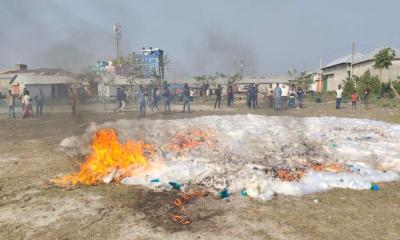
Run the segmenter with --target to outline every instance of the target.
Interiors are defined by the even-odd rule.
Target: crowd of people
[[[268,93],[263,93],[264,98],[267,108],[274,109],[278,111],[288,109],[302,109],[305,92],[301,87],[293,85],[289,87],[276,83],[273,89],[270,89]],[[160,102],[163,106],[164,113],[171,113],[171,102],[175,95],[171,94],[168,85],[164,84],[160,90],[156,87],[147,87],[139,86],[135,97],[138,107],[140,117],[146,116],[146,107],[149,107],[151,111],[160,111],[159,104]],[[17,100],[21,100],[22,112],[22,118],[24,119],[42,115],[45,98],[41,88],[33,99],[28,90],[24,89],[21,95],[15,95],[10,89],[5,99],[8,106],[8,119],[16,118],[16,111],[15,109]],[[259,98],[259,92],[258,87],[252,83],[245,87],[246,93],[246,104],[249,109],[257,109]],[[193,99],[193,90],[185,83],[180,92],[180,97],[183,107],[182,112],[191,112],[190,106]],[[117,105],[114,112],[123,114],[127,104],[127,92],[125,87],[117,87],[115,97],[117,101]],[[369,88],[365,88],[361,99],[355,90],[351,93],[351,104],[353,109],[357,109],[357,102],[361,101],[365,103],[365,108],[368,109]],[[235,104],[235,88],[231,83],[226,88],[226,106],[231,109]],[[71,88],[68,91],[68,98],[71,108],[72,115],[76,115],[76,107],[78,99],[78,95],[75,89]],[[214,109],[220,109],[222,101],[223,87],[219,83],[214,91],[215,101],[213,105]],[[339,84],[336,93],[336,109],[340,109],[343,97],[343,88]],[[36,107],[36,112],[33,111],[33,102]]]
[[[28,118],[32,118],[36,116],[41,116],[43,113],[44,95],[41,89],[39,91],[37,95],[33,98],[31,97],[30,93],[27,89],[23,89],[22,93],[20,95],[16,94],[13,93],[12,90],[9,90],[5,98],[8,108],[8,117],[9,119],[16,118],[16,112],[15,108],[16,108],[17,99],[21,101],[22,117],[24,119]],[[36,108],[36,113],[34,113],[32,105],[33,100],[35,100]]]
[[[370,91],[368,87],[363,90],[362,97],[358,96],[357,92],[354,90],[352,91],[351,98],[352,109],[356,109],[357,107],[357,102],[363,101],[365,108],[366,109],[368,110],[369,106],[369,95]],[[341,104],[343,97],[343,91],[344,91],[341,85],[338,85],[338,87],[336,91],[336,109],[340,109],[341,108]]]

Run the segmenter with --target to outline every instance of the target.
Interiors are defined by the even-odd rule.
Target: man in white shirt
[[[338,89],[336,91],[336,109],[340,109],[341,102],[343,93],[343,89],[342,89],[341,85],[338,85]]]
[[[282,101],[282,109],[286,109],[287,108],[287,104],[289,89],[285,87],[287,86],[283,85],[282,88],[282,93],[281,97]]]

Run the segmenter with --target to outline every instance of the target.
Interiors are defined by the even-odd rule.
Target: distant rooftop
[[[66,70],[59,68],[39,68],[37,69],[20,69],[8,70],[0,72],[0,74],[16,74],[27,73],[33,75],[53,76],[68,76],[73,77],[76,75]]]
[[[356,64],[364,62],[373,60],[375,56],[378,52],[387,47],[380,47],[382,48],[377,48],[369,52],[362,57],[357,60],[359,61],[355,61],[355,65]],[[396,56],[395,57],[396,59],[400,58],[400,50],[396,49],[397,48],[392,48],[395,52]]]
[[[345,56],[337,59],[329,63],[322,68],[327,68],[342,64],[350,64],[352,59],[352,54]],[[360,61],[365,55],[361,53],[355,53],[354,56],[354,63]]]

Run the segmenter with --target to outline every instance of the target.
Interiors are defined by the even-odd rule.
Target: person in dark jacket
[[[120,88],[117,88],[116,98],[117,100],[118,105],[114,110],[115,112],[119,112],[122,106],[122,92]]]
[[[257,97],[256,93],[256,89],[253,83],[252,83],[248,86],[247,95],[248,95],[247,98],[247,103],[249,110],[252,106],[254,110],[255,109],[256,103],[256,97]]]
[[[217,108],[218,105],[218,109],[220,109],[220,105],[222,96],[222,88],[220,84],[218,84],[215,94],[216,94],[216,98],[214,106],[214,110],[215,109]]]
[[[303,102],[304,92],[301,87],[298,87],[297,93],[298,101],[298,107],[299,109],[303,107]]]
[[[232,84],[228,84],[227,93],[227,106],[229,107],[233,107],[234,101],[234,92]]]

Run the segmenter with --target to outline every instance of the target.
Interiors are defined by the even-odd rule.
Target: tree
[[[290,78],[289,83],[295,82],[297,79],[297,75],[298,73],[296,69],[295,68],[292,70],[288,70],[288,75],[289,75],[291,79]]]
[[[363,93],[364,89],[368,88],[371,94],[378,94],[380,89],[380,79],[376,76],[372,76],[370,71],[368,69],[363,75],[359,77],[355,76],[353,78],[356,85],[356,90],[360,96]]]
[[[126,65],[128,74],[127,81],[130,86],[130,90],[133,97],[134,96],[133,87],[134,84],[136,84],[138,79],[143,78],[143,73],[144,69],[140,55],[134,52],[133,52],[126,57]]]
[[[380,70],[381,80],[382,82],[382,70],[385,69],[388,71],[389,75],[389,80],[390,86],[393,91],[396,95],[398,99],[400,99],[400,95],[399,94],[393,86],[392,82],[390,78],[390,73],[389,69],[396,55],[395,50],[389,47],[380,50],[374,57],[374,67]]]
[[[289,75],[291,79],[289,81],[290,84],[295,84],[300,87],[304,90],[307,91],[311,88],[311,84],[313,83],[313,79],[312,79],[310,74],[309,74],[305,71],[300,72],[300,74],[297,73],[299,72],[295,69],[288,71],[288,75]]]
[[[308,91],[311,87],[312,82],[313,84],[313,78],[312,80],[310,73],[309,75],[306,71],[302,71],[299,76],[296,80],[297,85],[299,86],[306,91]]]

